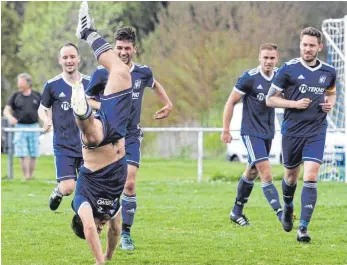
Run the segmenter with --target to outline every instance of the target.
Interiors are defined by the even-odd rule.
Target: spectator
[[[26,73],[20,73],[17,78],[17,83],[19,91],[10,96],[4,109],[4,115],[8,120],[10,124],[16,128],[39,128],[37,109],[38,110],[41,99],[41,95],[39,92],[32,90],[32,79],[30,75]],[[36,159],[39,155],[39,132],[15,132],[13,140],[14,148],[14,154],[16,157],[20,157],[20,163],[24,177],[27,180],[32,179],[36,163]]]

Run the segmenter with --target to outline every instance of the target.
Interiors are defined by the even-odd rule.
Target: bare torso
[[[110,164],[115,162],[119,160],[125,156],[125,139],[123,138],[119,140],[114,144],[111,143],[104,146],[98,147],[94,149],[88,149],[84,148],[82,149],[82,153],[84,161],[84,166],[90,170],[95,171],[105,167]]]

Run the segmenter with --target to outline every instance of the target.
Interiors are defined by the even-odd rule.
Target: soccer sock
[[[81,120],[85,120],[87,119],[91,116],[92,112],[92,109],[88,103],[86,103],[87,107],[86,113],[82,115],[77,114],[73,109],[73,113],[74,115],[77,119]]]
[[[263,192],[267,200],[274,211],[275,211],[279,218],[280,218],[281,213],[282,212],[277,210],[281,208],[281,206],[279,197],[278,192],[272,181],[268,181],[270,182],[266,182],[262,183],[262,186]]]
[[[96,32],[93,30],[89,29],[84,35],[84,37],[91,48],[93,49],[96,59],[98,59],[100,55],[108,50],[112,49],[111,45]]]
[[[243,210],[244,204],[247,203],[249,197],[253,188],[254,184],[253,180],[249,180],[244,176],[242,176],[238,184],[237,190],[237,194],[234,206],[232,212],[236,215],[241,215]]]
[[[136,211],[137,206],[137,202],[136,195],[128,195],[123,193],[121,205],[122,207],[122,218],[123,222],[122,227],[122,234],[127,233],[125,234],[130,234],[130,230],[134,220],[134,216]]]
[[[312,216],[316,204],[317,198],[317,182],[315,181],[304,181],[303,187],[301,195],[301,212],[300,223],[299,227],[302,227],[307,228],[308,225]]]
[[[293,201],[294,195],[296,188],[297,184],[289,184],[283,177],[282,182],[282,187],[284,203],[286,207],[293,207]]]

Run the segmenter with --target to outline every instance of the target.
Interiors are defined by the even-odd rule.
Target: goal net
[[[322,31],[325,38],[327,55],[327,62],[335,67],[337,75],[336,84],[336,103],[333,110],[327,116],[329,126],[327,135],[323,161],[320,172],[320,180],[333,180],[347,182],[346,171],[347,132],[346,130],[347,120],[346,114],[347,104],[346,94],[347,74],[347,68],[346,64],[347,56],[347,34],[346,30],[347,26],[347,15],[343,18],[339,19],[327,19],[322,22]]]

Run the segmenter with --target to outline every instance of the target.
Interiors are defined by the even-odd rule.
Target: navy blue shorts
[[[310,161],[315,162],[321,164],[322,162],[324,151],[326,134],[320,134],[315,136],[309,137],[297,137],[282,135],[282,142],[283,162],[285,167],[289,169],[294,168],[300,165],[302,161]]]
[[[135,166],[139,168],[140,164],[141,154],[141,143],[144,136],[142,131],[141,128],[139,128],[135,130],[128,131],[126,136],[125,139],[126,159],[128,164]]]
[[[271,149],[272,139],[264,139],[247,135],[242,135],[242,139],[247,150],[248,154],[248,162],[251,167],[253,167],[258,163],[269,159],[269,154]]]
[[[84,166],[81,167],[77,181],[74,199],[72,205],[74,210],[78,215],[79,208],[83,203],[87,203],[91,206],[95,217],[102,217],[106,215],[113,217],[119,209],[119,202],[127,177],[127,165],[125,155],[122,159],[103,168],[93,172]]]
[[[105,96],[100,94],[101,108],[95,113],[95,118],[99,119],[102,123],[104,132],[104,137],[102,141],[99,145],[95,146],[86,145],[83,143],[84,146],[88,148],[94,148],[105,145],[110,143],[114,143],[121,138],[125,137],[126,133],[126,126],[128,122],[129,117],[132,104],[132,88],[130,88],[125,90]]]
[[[83,163],[83,158],[81,157],[75,157],[60,155],[56,156],[55,157],[56,177],[57,182],[63,181],[65,180],[72,179],[76,180],[78,172]]]

